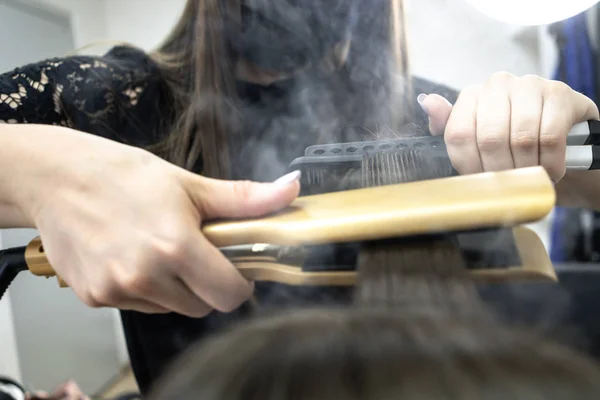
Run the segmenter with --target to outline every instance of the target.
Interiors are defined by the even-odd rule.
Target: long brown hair
[[[202,175],[225,179],[231,176],[230,146],[234,136],[236,112],[235,105],[235,57],[228,49],[225,38],[226,29],[235,29],[235,21],[239,18],[242,0],[188,0],[180,19],[174,29],[159,48],[151,54],[165,76],[172,98],[173,110],[167,139],[152,150],[176,165],[192,170],[201,163]],[[411,93],[410,86],[406,38],[404,31],[404,6],[402,0],[390,0],[381,14],[389,18],[388,23],[383,25],[389,39],[392,66],[389,72],[392,77],[383,83],[387,86],[391,82],[402,82],[397,89],[389,88],[390,93],[389,106],[399,110],[391,113],[391,121],[380,121],[380,123],[397,128],[406,122],[404,116],[412,112],[408,98]]]
[[[160,150],[167,159],[177,165],[191,170],[202,156],[204,174],[214,177],[227,177],[229,173],[228,137],[226,123],[224,99],[233,97],[234,73],[223,35],[225,19],[221,5],[221,0],[188,0],[180,20],[166,40],[152,56],[158,62],[169,85],[173,101],[173,109],[174,117],[169,136]]]

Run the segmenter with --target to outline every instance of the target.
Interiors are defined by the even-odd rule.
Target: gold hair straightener
[[[510,228],[509,238],[516,246],[516,258],[506,254],[496,254],[496,258],[506,259],[503,267],[485,265],[470,269],[474,278],[481,282],[503,282],[557,279],[546,250],[536,234],[522,225],[539,220],[548,214],[556,204],[553,184],[543,168],[537,167],[502,172],[457,176],[450,164],[443,137],[424,136],[420,137],[309,146],[303,156],[293,161],[289,167],[302,170],[302,194],[292,205],[279,213],[256,219],[207,223],[201,228],[207,238],[225,254],[247,279],[257,281],[270,281],[293,285],[353,285],[356,279],[355,256],[361,242],[415,236],[461,233],[464,238],[475,232],[470,241],[481,242],[483,231]],[[28,246],[0,251],[0,298],[19,272],[27,270],[38,276],[55,277],[55,272],[46,259],[40,238],[35,238]],[[566,169],[588,170],[600,168],[600,121],[587,121],[575,125],[567,136]],[[389,161],[411,163],[411,157],[399,153],[416,150],[427,155],[429,162],[419,170],[432,170],[409,183],[379,182],[384,186],[364,188],[366,163],[385,164]],[[490,246],[486,242],[475,247],[475,253],[494,253],[495,237]],[[352,170],[363,171],[362,181],[356,179],[340,184]],[[436,174],[444,177],[431,180]],[[61,286],[67,285],[58,277]]]
[[[489,229],[512,228],[521,265],[509,265],[502,268],[478,268],[470,271],[478,282],[496,282],[546,280],[553,281],[557,279],[545,248],[536,234],[521,225],[537,221],[547,215],[555,206],[555,190],[552,182],[542,166],[516,170],[450,177],[298,197],[287,209],[261,218],[212,222],[204,225],[202,230],[207,239],[222,251],[248,280],[277,282],[292,285],[349,286],[356,282],[356,272],[350,268],[311,268],[310,261],[313,252],[325,249],[330,252],[337,248],[348,249],[360,242],[403,237],[434,235],[456,232],[483,231]],[[49,277],[57,275],[46,258],[41,240],[36,238],[23,248],[5,250],[0,256],[0,275],[5,275],[2,294],[19,271],[28,270],[35,275]],[[60,286],[67,286],[59,277]]]
[[[551,211],[555,203],[554,187],[545,171],[540,167],[458,177],[450,164],[443,137],[420,137],[309,146],[304,155],[291,163],[290,168],[302,170],[302,194],[290,207],[276,214],[256,219],[207,223],[202,229],[207,238],[223,252],[248,280],[277,282],[293,285],[353,285],[356,279],[352,256],[361,242],[392,238],[512,228],[510,240],[516,244],[517,257],[499,256],[508,260],[502,268],[479,267],[470,270],[475,279],[484,282],[495,282],[557,279],[545,248],[536,234],[521,225],[539,220]],[[35,238],[27,246],[0,251],[0,298],[19,272],[27,270],[38,276],[55,277],[55,272],[46,259],[40,238]],[[590,170],[600,168],[600,121],[586,121],[573,126],[567,137],[566,167],[570,170]],[[431,170],[429,176],[449,176],[431,180],[423,173],[415,182],[394,184],[379,182],[385,186],[364,188],[366,163],[385,164],[389,161],[408,163],[415,161],[399,153],[416,150],[427,155],[429,162],[419,170]],[[346,184],[339,184],[353,169],[363,171],[362,181],[349,179]],[[483,243],[474,252],[493,252],[496,246]],[[477,232],[472,240],[481,241],[482,235]],[[328,268],[321,268],[317,264],[334,263]],[[67,285],[58,277],[61,286]]]

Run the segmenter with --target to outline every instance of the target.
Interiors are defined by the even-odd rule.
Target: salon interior
[[[545,79],[562,81],[600,105],[600,61],[598,57],[600,4],[593,0],[550,1],[546,0],[404,0],[405,21],[410,53],[409,65],[412,74],[459,91],[476,83],[484,82],[497,71],[505,71],[516,76],[536,75]],[[88,307],[67,287],[61,287],[56,278],[20,273],[0,301],[0,376],[20,383],[26,390],[51,392],[69,381],[90,398],[113,399],[138,392],[120,315],[117,309]],[[174,25],[183,11],[186,0],[0,0],[0,73],[40,60],[80,53],[101,55],[117,44],[126,42],[149,52],[156,48]],[[545,214],[519,225],[534,235],[532,245],[540,254],[521,257],[523,261],[536,263],[527,282],[516,282],[507,289],[522,299],[521,305],[543,302],[544,313],[515,310],[527,314],[524,318],[535,318],[548,329],[567,320],[583,332],[589,344],[586,351],[600,359],[600,319],[590,317],[600,315],[600,214],[589,208],[552,205]],[[34,229],[0,229],[0,250],[29,245],[40,233]],[[539,297],[527,285],[536,284],[564,287],[565,297]],[[509,303],[504,306],[511,312]]]

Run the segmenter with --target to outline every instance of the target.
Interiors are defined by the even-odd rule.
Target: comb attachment
[[[375,141],[341,143],[312,146],[306,149],[305,156],[294,160],[290,165],[290,169],[298,169],[302,171],[301,183],[302,187],[301,195],[308,195],[357,189],[362,188],[417,180],[432,179],[438,177],[457,175],[456,171],[452,168],[442,137],[423,136],[412,138],[403,138]],[[395,173],[402,169],[413,170],[415,174],[422,174],[422,178],[416,177],[412,180],[405,180]],[[424,168],[417,168],[408,164],[418,162],[415,158],[417,154],[426,155],[427,159]],[[371,184],[365,184],[372,179],[379,179]],[[423,156],[418,161],[423,162]],[[366,161],[370,165],[363,165]],[[381,183],[387,179],[388,183]]]
[[[379,161],[368,154],[389,154],[398,156],[404,159],[397,160],[398,166],[403,167],[402,163],[411,159],[408,155],[417,151],[426,153],[432,168],[436,165],[445,168],[449,165],[451,173],[439,175],[437,177],[457,174],[452,168],[443,138],[432,136],[421,136],[423,137],[406,138],[372,141],[329,144],[311,146],[306,149],[304,157],[296,158],[290,165],[290,169],[298,169],[302,171],[301,183],[302,187],[301,195],[308,195],[358,189],[365,187],[365,180],[363,163],[365,159],[372,164],[367,167],[374,178],[377,172],[372,167],[379,165]],[[427,170],[430,176],[435,177],[435,171]],[[389,177],[398,176],[391,173],[380,175]],[[396,183],[402,180],[395,179]]]
[[[362,187],[371,187],[389,185],[441,178],[455,175],[455,172],[448,158],[436,157],[436,154],[424,149],[410,149],[412,150],[377,152],[368,152],[364,154],[361,169],[362,177],[361,181]]]

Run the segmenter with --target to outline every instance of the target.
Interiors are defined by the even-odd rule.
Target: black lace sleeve
[[[0,123],[27,123],[61,125],[133,145],[146,145],[158,140],[161,110],[164,112],[164,89],[158,69],[146,54],[136,49],[125,47],[116,47],[102,57],[79,56],[51,59],[21,67],[0,76]]]

